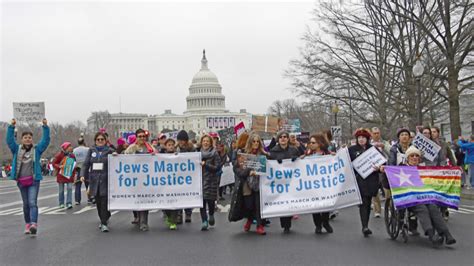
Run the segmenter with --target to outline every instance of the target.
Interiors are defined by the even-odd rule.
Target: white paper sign
[[[232,165],[228,165],[230,166],[224,166],[222,169],[223,173],[220,180],[220,187],[235,183],[235,179]]]
[[[435,158],[438,154],[441,148],[440,146],[433,141],[427,138],[422,134],[418,132],[412,142],[413,145],[421,151],[424,157],[432,162],[433,162]]]
[[[372,146],[371,148],[367,150],[358,157],[352,162],[352,164],[354,168],[361,177],[365,179],[369,175],[374,172],[374,167],[379,167],[385,163],[387,162],[386,158],[379,152],[375,146]]]
[[[331,126],[331,133],[333,137],[342,137],[342,127],[340,126]]]
[[[274,160],[267,160],[267,172],[266,176],[261,176],[260,181],[260,185],[261,213],[263,218],[290,216],[297,214],[325,212],[360,204],[361,200],[360,194],[351,163],[347,148],[343,148],[335,155],[320,156],[316,157],[314,156],[303,159],[299,159],[294,162],[290,160],[285,160],[280,164]]]
[[[45,116],[45,106],[44,102],[37,102],[15,103],[14,101],[13,106],[13,112],[14,118],[20,122],[29,123],[41,122]]]
[[[144,154],[109,156],[108,159],[109,164],[108,171],[109,175],[108,206],[109,210],[139,210],[168,209],[201,208],[203,203],[202,181],[201,153],[197,152],[191,153],[169,154],[160,154],[154,155]]]

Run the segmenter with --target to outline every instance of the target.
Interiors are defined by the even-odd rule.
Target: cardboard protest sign
[[[16,120],[20,122],[29,123],[41,122],[44,117],[45,119],[45,106],[44,102],[31,102],[15,103],[14,101],[13,106],[13,115]]]
[[[234,127],[231,127],[221,130],[218,131],[219,137],[221,142],[227,147],[231,147],[231,144],[233,140],[235,140],[236,137],[235,136]]]
[[[280,119],[278,117],[274,116],[252,116],[252,130],[254,131],[267,132],[274,133],[278,132]]]
[[[412,142],[412,144],[422,152],[423,156],[432,162],[433,162],[436,157],[440,151],[441,147],[433,141],[427,138],[422,134],[418,132]]]
[[[237,138],[244,132],[245,132],[245,126],[243,122],[241,122],[236,125],[235,124],[234,131],[234,132]]]
[[[354,168],[359,174],[364,179],[372,173],[374,172],[374,167],[379,167],[385,163],[387,162],[386,158],[379,152],[375,146],[372,146],[372,147],[364,152],[352,162],[352,164]]]
[[[140,210],[198,208],[202,207],[203,200],[202,187],[202,178],[201,153],[197,152],[190,153],[170,154],[157,154],[152,156],[145,154],[123,155],[113,156],[109,155],[108,160],[108,173],[109,177],[108,188],[108,206],[109,210]]]
[[[290,216],[297,214],[325,212],[360,204],[361,198],[349,155],[347,148],[339,149],[337,155],[317,156],[306,157],[305,159],[299,159],[293,162],[290,160],[284,160],[281,164],[274,160],[267,160],[267,174],[260,177],[260,184],[261,214],[263,218]]]

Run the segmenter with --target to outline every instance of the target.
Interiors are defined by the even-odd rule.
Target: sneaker
[[[244,231],[247,232],[250,230],[252,224],[252,220],[250,219],[248,219],[246,223],[244,225]]]
[[[185,223],[191,223],[192,219],[191,221],[191,214],[185,214]]]
[[[36,235],[37,231],[37,224],[33,223],[32,225],[31,223],[30,230],[30,234],[32,235]]]
[[[140,230],[143,232],[149,231],[149,228],[147,224],[143,224],[140,226]]]
[[[381,214],[379,213],[375,213],[374,216],[376,218],[380,218],[381,216]]]
[[[64,208],[66,206],[64,204],[60,204],[59,206],[60,208]]]
[[[109,229],[107,225],[101,225],[101,229],[100,227],[101,232],[109,232]]]
[[[75,204],[76,205],[80,205],[80,202],[76,201]]]
[[[330,213],[330,219],[334,219],[338,216],[339,212],[338,211],[334,211]]]
[[[452,235],[448,232],[446,233],[445,234],[445,240],[446,245],[452,245],[456,243],[456,241]]]
[[[363,227],[362,232],[365,238],[366,237],[367,237],[372,234],[372,231],[368,228],[364,228]]]
[[[202,222],[201,231],[207,231],[208,229],[208,225],[209,227],[208,222],[209,221],[204,221]]]
[[[73,207],[71,203],[67,204],[67,209],[72,209]]]
[[[256,230],[257,234],[262,235],[266,235],[266,233],[263,225],[258,225]]]
[[[170,224],[169,227],[170,230],[177,230],[177,225],[175,224]]]
[[[214,226],[215,224],[215,220],[214,215],[210,215],[209,218],[209,224],[210,226]]]
[[[30,224],[26,224],[25,227],[24,234],[30,234],[30,227],[31,225]]]
[[[139,221],[138,217],[134,218],[134,220],[130,223],[136,225],[140,222]]]
[[[410,230],[409,228],[408,233],[410,236],[419,236],[420,234],[417,229],[414,229]]]

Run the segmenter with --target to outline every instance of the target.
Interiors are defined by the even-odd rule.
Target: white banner
[[[355,177],[347,148],[339,150],[338,154],[317,157],[313,156],[291,162],[291,160],[285,160],[280,164],[274,160],[267,160],[267,175],[260,178],[261,212],[263,218],[290,216],[297,214],[324,212],[360,204],[361,200],[360,194]]]
[[[163,209],[177,209],[202,207],[202,182],[201,153],[196,152],[192,153],[168,154],[149,155],[145,154],[108,156],[109,167],[108,171],[109,175],[108,206],[109,210],[140,210]]]
[[[375,146],[372,146],[372,147],[363,153],[352,162],[354,168],[359,174],[364,179],[372,173],[374,172],[374,167],[379,167],[385,163],[386,162],[387,162],[386,158],[379,152]]]
[[[220,184],[219,186],[221,187],[235,183],[235,179],[232,165],[227,165],[229,166],[224,166],[222,169],[223,173],[220,180]]]
[[[427,138],[422,134],[418,132],[412,142],[415,147],[419,149],[422,153],[424,157],[433,162],[435,158],[438,154],[441,148],[440,146],[433,141]]]
[[[13,114],[14,118],[20,122],[31,123],[37,123],[42,121],[45,116],[45,106],[44,102],[33,102],[15,103],[14,101],[13,106]]]

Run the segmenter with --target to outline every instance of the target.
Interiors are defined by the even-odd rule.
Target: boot
[[[372,231],[368,228],[366,227],[362,229],[362,234],[363,232],[364,237],[367,237],[372,234]]]
[[[191,214],[186,213],[185,216],[185,222],[187,223],[191,223]]]
[[[451,235],[449,231],[448,232],[444,232],[446,233],[444,234],[446,239],[445,241],[446,245],[451,245],[456,243],[456,241],[452,235]]]
[[[315,233],[316,234],[322,234],[322,227],[320,226],[316,226]]]
[[[441,245],[442,245],[444,239],[435,234],[434,230],[433,229],[429,229],[426,231],[426,235],[428,235],[429,240],[432,242],[433,246],[437,247]]]
[[[247,232],[250,230],[252,223],[252,219],[249,218],[245,224],[244,227],[244,231]]]
[[[262,235],[266,235],[266,233],[263,225],[258,225],[256,230],[257,234]]]
[[[183,213],[182,215],[183,210],[179,210],[176,216],[176,224],[181,224],[183,223],[182,219],[183,221]]]
[[[333,233],[333,229],[330,225],[329,222],[323,222],[323,226],[327,233]]]

